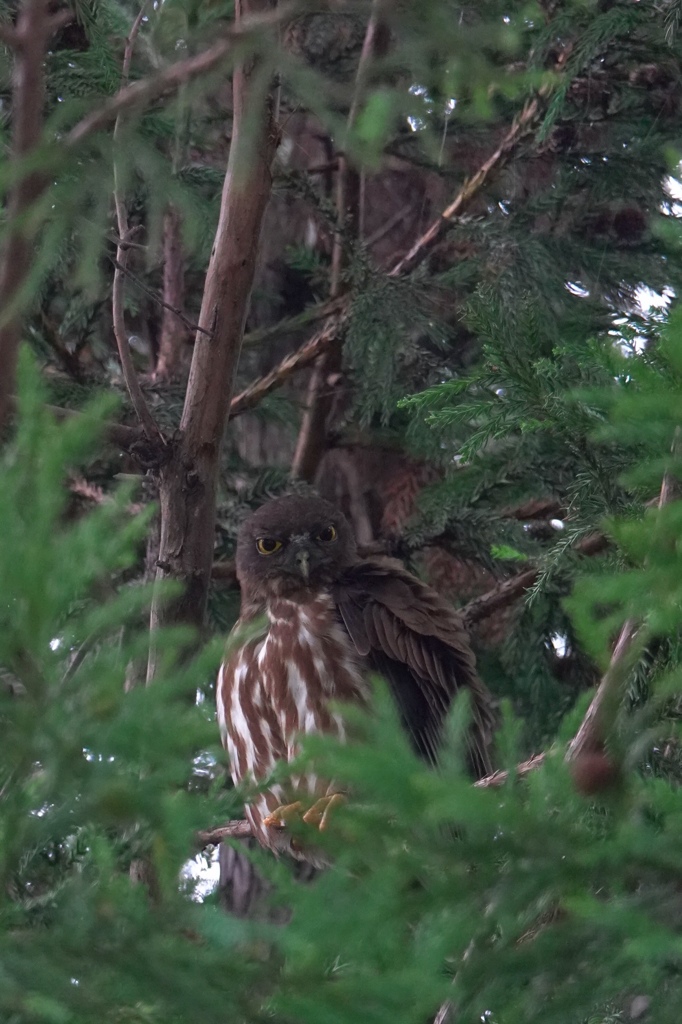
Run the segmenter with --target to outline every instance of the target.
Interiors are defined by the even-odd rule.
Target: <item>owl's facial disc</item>
[[[250,515],[241,526],[236,553],[237,573],[243,593],[252,601],[266,600],[270,597],[290,596],[325,589],[357,558],[355,543],[350,526],[338,509],[323,499],[293,495],[287,495],[271,500]]]
[[[257,548],[260,554],[272,561],[272,568],[276,563],[278,573],[294,577],[299,580],[306,586],[317,579],[320,573],[329,563],[329,552],[324,550],[331,540],[319,540],[305,533],[289,537],[286,541],[279,542],[275,548],[271,539],[260,539],[257,543]]]

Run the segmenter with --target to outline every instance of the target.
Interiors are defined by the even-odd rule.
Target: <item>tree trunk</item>
[[[183,583],[183,593],[169,606],[155,599],[151,615],[152,632],[161,625],[180,622],[202,627],[204,617],[214,546],[216,487],[222,443],[254,277],[262,220],[271,192],[271,166],[277,142],[271,98],[260,62],[248,59],[235,68],[233,79],[233,117],[232,140],[221,202],[220,216],[205,285],[199,324],[207,333],[197,332],[179,436],[160,475],[161,537],[157,580],[171,577]],[[268,0],[238,0],[236,11],[237,27],[244,18],[272,8]],[[154,677],[156,658],[152,651],[147,681]]]

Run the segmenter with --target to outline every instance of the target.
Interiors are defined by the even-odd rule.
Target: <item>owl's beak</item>
[[[296,565],[304,581],[308,582],[310,573],[310,552],[304,548],[297,551],[295,557]]]

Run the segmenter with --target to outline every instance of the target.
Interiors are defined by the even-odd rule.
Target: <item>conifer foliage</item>
[[[679,1019],[681,910],[680,596],[682,328],[677,302],[682,282],[677,198],[682,90],[680,3],[582,0],[326,4],[232,3],[25,0],[0,5],[2,124],[0,284],[0,1021],[10,1024],[140,1024],[274,1020],[286,1024],[488,1021],[492,1024]],[[326,836],[333,866],[304,885],[285,861],[239,847],[245,793],[229,790],[212,707],[212,679],[238,605],[232,558],[242,516],[273,493],[313,486],[344,508],[364,549],[398,556],[449,595],[473,631],[481,672],[504,708],[496,774],[472,787],[459,757],[468,708],[454,708],[443,765],[434,773],[410,754],[379,681],[372,715],[348,712],[348,744],[311,737],[301,755],[352,792]],[[226,913],[206,877],[221,840],[272,886],[267,902],[247,919]]]

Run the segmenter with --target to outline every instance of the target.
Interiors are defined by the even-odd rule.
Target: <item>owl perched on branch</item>
[[[475,671],[475,659],[457,613],[437,593],[403,569],[380,559],[360,559],[350,526],[341,513],[327,501],[315,497],[285,496],[268,502],[247,518],[239,533],[236,562],[242,593],[241,615],[234,632],[236,641],[220,669],[217,686],[218,718],[235,785],[246,779],[260,781],[269,776],[278,760],[293,761],[301,734],[324,732],[343,737],[343,725],[335,706],[337,702],[367,702],[369,677],[376,672],[385,679],[416,753],[436,765],[444,720],[455,695],[464,686],[471,694],[472,722],[468,735],[468,758],[472,772],[479,777],[491,772],[488,751],[494,725],[493,701]],[[292,790],[274,784],[245,809],[254,834],[263,846],[306,859],[287,831],[287,820],[298,814],[309,824],[323,828],[333,805],[344,797],[312,774],[292,780]],[[262,618],[264,629],[239,641],[240,631]]]

